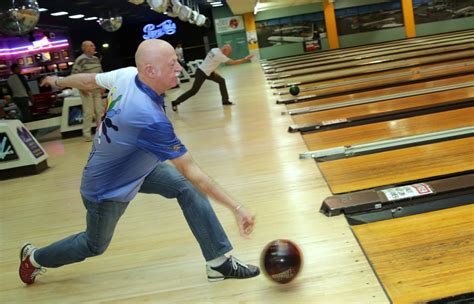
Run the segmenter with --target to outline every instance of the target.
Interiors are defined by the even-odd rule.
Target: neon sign
[[[33,44],[32,46],[28,46],[28,50],[32,51],[36,49],[46,47],[50,47],[51,45],[51,43],[46,36],[41,39],[42,40],[33,41],[32,44]]]
[[[167,20],[158,25],[150,24],[145,25],[143,29],[144,34],[143,37],[145,39],[155,39],[161,37],[165,35],[172,35],[176,33],[176,24],[170,20]]]
[[[69,46],[68,40],[64,39],[65,40],[60,40],[54,41],[44,40],[46,37],[42,39],[37,44],[29,45],[22,46],[13,48],[6,48],[0,49],[0,57],[7,57],[16,55],[20,55],[30,53],[37,51],[45,51],[65,47]]]

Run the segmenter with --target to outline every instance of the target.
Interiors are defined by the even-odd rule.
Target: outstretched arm
[[[82,73],[80,74],[74,74],[63,78],[56,76],[47,76],[41,81],[40,86],[47,86],[61,88],[71,87],[72,88],[76,88],[80,90],[91,90],[101,88],[97,83],[95,78],[96,74],[94,73]]]
[[[253,229],[255,222],[255,217],[248,212],[243,205],[240,204],[232,198],[216,185],[199,167],[194,161],[188,152],[182,156],[172,160],[171,161],[180,173],[184,175],[196,188],[216,201],[230,209],[234,212],[241,235],[245,237],[249,236]]]
[[[226,64],[230,65],[234,65],[241,64],[246,62],[251,61],[251,59],[255,56],[253,55],[249,55],[245,57],[240,59],[235,60],[231,59],[225,62]]]

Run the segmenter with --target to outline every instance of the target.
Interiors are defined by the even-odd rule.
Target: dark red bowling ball
[[[278,239],[267,244],[262,252],[260,260],[261,267],[266,276],[273,281],[277,283],[284,284],[288,283],[294,279],[302,269],[303,261],[303,256],[301,250],[296,244],[289,240],[283,239]]]

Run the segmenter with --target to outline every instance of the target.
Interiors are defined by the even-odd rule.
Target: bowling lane
[[[365,74],[369,74],[378,72],[410,67],[433,63],[441,62],[451,60],[455,60],[463,58],[467,60],[474,58],[474,45],[469,49],[437,54],[429,55],[390,62],[375,63],[366,66],[354,67],[332,71],[327,71],[314,74],[300,75],[284,78],[286,79],[274,79],[276,80],[270,83],[273,88],[279,88],[289,86],[294,83],[312,83],[321,81]]]
[[[369,77],[366,75],[362,76],[350,77],[342,79],[299,85],[300,93],[296,96],[291,96],[288,88],[278,90],[275,94],[278,95],[277,101],[289,100],[292,102],[307,102],[312,99],[304,99],[309,97],[321,99],[326,95],[341,94],[347,94],[356,91],[366,91],[380,87],[401,85],[407,83],[424,80],[429,82],[433,78],[446,78],[466,73],[474,73],[474,60],[468,61],[462,59],[453,61],[438,63],[419,67],[415,67],[391,71],[376,73]]]
[[[335,194],[348,192],[401,183],[434,177],[474,170],[474,137],[469,137],[424,145],[394,150],[318,163],[318,167],[326,180],[331,190]]]
[[[453,32],[428,36],[418,37],[374,44],[361,46],[328,50],[320,52],[289,57],[270,60],[261,62],[263,67],[275,67],[292,65],[307,60],[315,60],[319,59],[323,60],[328,58],[343,57],[351,54],[390,48],[400,46],[404,47],[406,45],[416,45],[422,43],[435,43],[440,40],[462,37],[472,37],[474,30],[466,30],[468,31]]]
[[[334,147],[354,145],[376,141],[415,135],[465,127],[474,126],[474,100],[471,107],[460,109],[407,118],[340,129],[311,133],[302,136],[307,146],[310,151],[325,149]]]
[[[474,98],[474,88],[471,87],[446,91],[403,98],[388,100],[384,101],[358,105],[347,107],[296,115],[292,115],[292,119],[295,124],[306,124],[343,119],[351,117],[380,114],[392,111],[421,107],[432,105],[437,105],[449,102],[453,102],[470,98]]]
[[[298,76],[304,76],[316,73],[323,73],[329,71],[342,70],[341,72],[362,67],[368,70],[371,70],[385,64],[392,64],[400,66],[401,61],[406,61],[404,60],[421,58],[425,56],[432,56],[438,54],[445,54],[451,52],[456,52],[474,49],[474,38],[466,41],[468,42],[452,45],[442,46],[438,48],[408,52],[358,60],[351,62],[347,62],[337,63],[329,65],[306,68],[285,72],[267,75],[267,79],[271,80],[291,78]]]
[[[466,75],[458,76],[412,84],[404,84],[392,87],[385,88],[365,91],[331,97],[323,98],[316,100],[307,101],[299,103],[286,105],[288,110],[300,109],[302,108],[323,105],[333,104],[367,98],[373,98],[396,94],[403,94],[408,92],[452,85],[456,85],[469,82],[474,82],[474,74],[470,74]]]
[[[390,57],[397,58],[405,53],[409,53],[420,52],[421,54],[425,51],[471,42],[474,40],[467,37],[460,38],[450,38],[435,42],[437,43],[412,45],[403,47],[402,46],[398,46],[388,49],[381,49],[372,51],[358,52],[338,58],[327,58],[324,60],[304,61],[295,63],[290,65],[273,69],[268,75],[272,75],[274,73],[282,73],[309,68],[314,68],[319,67],[318,71],[337,68],[338,64],[344,64],[344,66],[355,66],[364,64],[364,60],[377,61],[383,60]]]
[[[384,288],[393,303],[424,303],[428,301],[446,298],[474,291],[474,262],[472,255],[474,240],[474,226],[472,222],[474,211],[474,204],[453,208],[351,227],[354,233]]]

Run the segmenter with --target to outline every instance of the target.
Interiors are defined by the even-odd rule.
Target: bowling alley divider
[[[379,113],[343,118],[329,120],[311,123],[290,125],[287,132],[293,133],[300,132],[301,134],[305,134],[350,127],[398,119],[435,113],[451,110],[460,109],[474,106],[474,98],[469,98],[467,99],[463,99],[437,104],[390,111]]]
[[[43,171],[48,168],[47,160],[48,155],[39,143],[26,127],[18,120],[0,120],[0,180],[17,177],[41,173]]]
[[[464,205],[474,200],[474,174],[472,170],[463,174],[453,176],[440,179],[434,179],[418,183],[402,184],[395,187],[383,187],[337,195],[327,197],[321,205],[320,212],[328,216],[333,216],[344,214],[348,220],[350,224],[354,224],[367,223],[379,220],[398,217],[455,206]]]
[[[352,157],[403,148],[429,144],[449,140],[470,137],[474,136],[474,126],[470,127],[464,127],[414,135],[367,142],[359,144],[340,146],[300,153],[299,159],[308,159],[312,158],[321,162]]]

